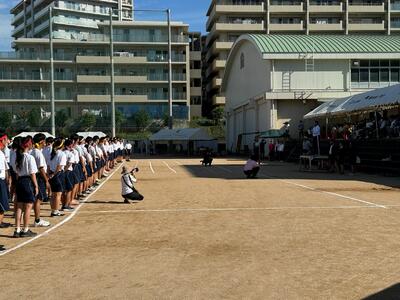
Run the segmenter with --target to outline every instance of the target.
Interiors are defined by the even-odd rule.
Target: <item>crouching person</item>
[[[134,174],[140,170],[137,168],[133,169],[132,171],[128,171],[127,167],[123,165],[121,174],[122,174],[121,180],[122,188],[122,197],[124,198],[124,202],[126,203],[130,203],[129,200],[137,201],[141,201],[145,198],[135,189],[134,184],[134,183],[138,182]]]
[[[260,169],[260,167],[256,160],[256,159],[255,155],[252,155],[248,161],[246,163],[243,170],[244,170],[244,174],[248,177],[246,178],[256,178],[257,175]]]

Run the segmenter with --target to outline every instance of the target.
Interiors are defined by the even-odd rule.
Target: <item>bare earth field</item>
[[[259,179],[245,180],[242,171],[243,161],[236,159],[217,159],[213,167],[202,167],[198,159],[170,158],[135,159],[127,164],[140,167],[138,189],[146,198],[141,204],[123,204],[120,194],[120,170],[106,180],[97,192],[91,195],[78,211],[61,219],[50,219],[53,225],[48,232],[44,229],[32,229],[41,234],[34,240],[10,238],[14,228],[0,230],[0,243],[6,250],[0,252],[0,259],[3,281],[0,299],[365,299],[400,299],[400,198],[398,178],[390,178],[361,174],[352,176],[321,173],[300,173],[297,165],[272,162],[262,167]],[[43,216],[49,215],[49,205],[43,205]],[[12,222],[9,216],[5,221]]]

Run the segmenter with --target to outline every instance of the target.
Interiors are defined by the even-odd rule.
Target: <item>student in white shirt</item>
[[[318,120],[317,122],[316,120],[313,129],[312,127],[313,144],[313,148],[314,154],[316,154],[320,155],[320,128]]]
[[[61,150],[64,145],[64,139],[56,139],[54,142],[50,158],[49,169],[49,181],[51,188],[52,192],[51,207],[52,210],[51,215],[53,217],[59,216],[63,216],[63,213],[59,211],[60,207],[62,194],[65,189],[65,179],[64,168],[66,165],[66,157],[65,153]]]
[[[122,173],[121,179],[122,191],[121,193],[125,203],[130,203],[129,200],[137,201],[141,201],[145,198],[135,189],[134,184],[134,183],[138,182],[134,174],[140,170],[137,168],[133,169],[132,171],[128,171],[127,167],[123,165],[121,175]]]
[[[70,206],[72,201],[72,195],[75,183],[74,173],[73,172],[73,168],[75,163],[75,156],[73,152],[72,153],[73,141],[69,139],[64,142],[64,149],[63,153],[65,154],[66,160],[66,164],[64,168],[65,177],[65,181],[64,192],[62,199],[62,206],[61,211],[72,211],[75,209]]]
[[[7,228],[11,226],[11,224],[9,223],[3,223],[4,213],[9,210],[9,203],[8,194],[7,192],[8,188],[6,183],[8,170],[8,165],[6,159],[6,158],[2,150],[6,147],[7,142],[8,138],[6,134],[2,131],[0,134],[0,228]]]
[[[248,177],[246,178],[256,178],[257,175],[260,169],[260,167],[256,160],[257,159],[255,155],[252,155],[248,161],[246,163],[243,170],[245,175]]]
[[[42,152],[45,158],[46,162],[46,163],[49,167],[50,163],[50,158],[52,150],[52,146],[54,142],[54,138],[53,137],[50,137],[46,138],[46,145],[43,149]],[[48,171],[47,169],[46,171]]]
[[[41,149],[45,146],[45,135],[41,133],[37,133],[33,138],[34,146],[30,153],[34,158],[38,169],[38,173],[36,174],[39,191],[34,206],[35,220],[34,227],[46,227],[50,226],[50,223],[40,218],[41,208],[41,201],[47,201],[50,190],[50,185],[48,181],[47,170],[47,164]]]
[[[34,203],[38,194],[38,187],[36,175],[38,171],[34,157],[27,153],[32,149],[32,137],[28,137],[22,138],[20,147],[16,153],[15,161],[11,161],[11,164],[16,173],[17,179],[16,185],[17,207],[15,218],[15,222],[16,228],[13,237],[17,238],[20,237],[32,237],[38,235],[29,229],[30,214]],[[21,231],[21,222],[22,212],[23,214],[23,223],[24,227]]]
[[[130,161],[131,156],[132,144],[128,142],[125,145],[125,149],[126,161]]]

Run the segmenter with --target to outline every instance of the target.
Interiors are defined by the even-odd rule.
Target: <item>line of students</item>
[[[60,138],[46,138],[44,134],[39,133],[32,137],[15,138],[10,149],[8,145],[9,141],[6,133],[0,132],[0,173],[0,228],[10,227],[11,223],[3,223],[4,213],[10,209],[9,198],[14,202],[15,229],[13,237],[32,237],[37,235],[29,229],[31,211],[33,207],[35,219],[34,227],[49,227],[51,223],[41,218],[41,202],[50,202],[51,210],[51,217],[63,216],[65,211],[70,212],[74,210],[74,205],[76,205],[95,189],[101,178],[106,177],[109,171],[114,168],[115,164],[122,161],[124,147],[122,141],[116,138],[102,137],[97,136],[84,138],[75,134],[68,139]]]

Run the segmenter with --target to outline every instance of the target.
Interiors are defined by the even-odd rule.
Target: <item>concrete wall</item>
[[[229,74],[225,74],[227,82],[225,95],[226,97],[226,108],[228,109],[236,106],[252,97],[258,96],[270,89],[270,72],[271,70],[269,61],[263,60],[259,52],[252,43],[246,42],[238,50],[235,57],[230,58],[232,65]],[[244,55],[245,64],[243,69],[240,68],[240,59],[242,52]]]
[[[314,60],[314,72],[310,71],[306,71],[306,65],[305,60],[275,60],[274,64],[275,69],[273,81],[274,81],[274,90],[284,90],[288,87],[282,82],[284,77],[287,76],[288,71],[290,75],[290,89],[293,90],[343,90],[347,90],[349,78],[349,64],[348,60]]]

